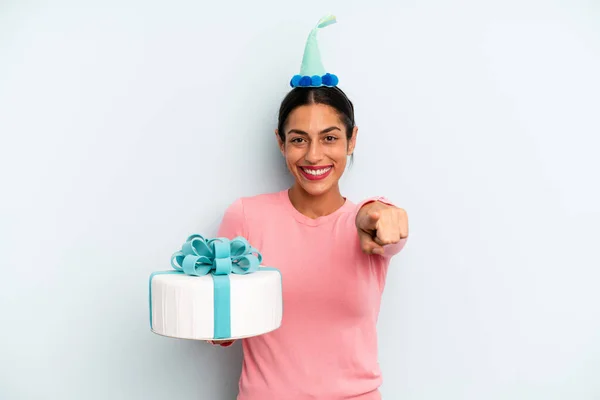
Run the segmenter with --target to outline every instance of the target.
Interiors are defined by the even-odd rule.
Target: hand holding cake
[[[228,347],[234,343],[236,341],[232,340],[213,340],[207,342],[213,345],[219,345],[222,347]]]

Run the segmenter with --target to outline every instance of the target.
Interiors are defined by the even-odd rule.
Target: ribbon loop
[[[195,234],[188,237],[186,241],[182,246],[181,251],[175,252],[171,258],[171,264],[174,269],[187,275],[198,276],[202,276],[211,273],[214,275],[245,274],[257,271],[262,260],[262,255],[257,249],[253,248],[245,238],[239,236],[231,240],[224,238],[205,239],[202,235]]]

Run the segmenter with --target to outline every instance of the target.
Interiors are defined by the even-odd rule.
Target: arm
[[[408,235],[408,220],[406,210],[392,205],[387,199],[380,197],[376,197],[365,201],[360,204],[356,217],[355,222],[362,250],[368,254],[375,254],[387,257],[391,257],[401,251],[407,241]]]

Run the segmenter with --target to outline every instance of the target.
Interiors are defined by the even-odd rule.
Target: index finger
[[[369,211],[367,214],[367,219],[366,221],[367,229],[375,229],[380,217],[380,213],[376,211]]]

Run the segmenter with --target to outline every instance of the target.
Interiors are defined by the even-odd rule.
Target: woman
[[[345,170],[348,156],[354,152],[358,129],[355,125],[353,105],[339,87],[316,87],[295,87],[285,98],[280,106],[278,126],[275,132],[280,150],[295,181],[289,190],[239,199],[227,209],[218,233],[221,237],[243,236],[263,254],[263,264],[279,268],[282,274],[284,313],[281,327],[271,333],[243,340],[244,361],[239,386],[238,400],[381,399],[378,388],[382,382],[378,361],[376,323],[390,258],[402,249],[408,236],[407,213],[381,198],[372,198],[355,205],[340,194],[339,180]],[[224,347],[233,342],[217,342]]]

